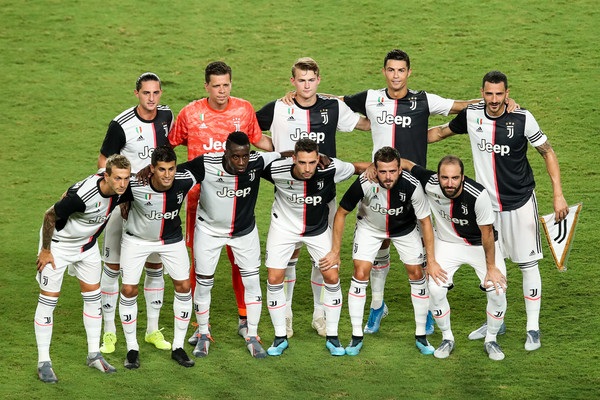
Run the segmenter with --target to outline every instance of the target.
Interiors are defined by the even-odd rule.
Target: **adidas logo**
[[[529,255],[529,256],[533,256],[537,253],[533,250],[532,250]]]
[[[292,116],[291,116],[286,120],[289,121],[295,121],[295,118]]]
[[[205,129],[208,128],[206,124],[203,122],[200,126],[199,128],[201,129]]]
[[[483,131],[481,127],[478,127],[476,131],[477,132],[483,132]]]
[[[218,178],[218,181],[216,182],[222,182],[220,183],[224,182],[222,178]]]
[[[113,307],[109,304],[104,304],[102,307],[107,310],[113,309],[111,308]]]
[[[145,140],[143,136],[141,135],[140,135],[137,140],[138,141],[144,141]]]
[[[160,300],[154,300],[156,301],[152,301],[151,304],[158,305],[162,305],[162,301]]]
[[[147,206],[151,206],[152,204],[149,200],[145,205]]]

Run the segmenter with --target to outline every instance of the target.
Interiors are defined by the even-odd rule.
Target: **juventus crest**
[[[417,106],[417,98],[415,97],[411,97],[408,99],[410,102],[410,110],[415,110]]]
[[[323,124],[328,124],[328,113],[327,109],[325,109],[320,111],[320,114],[323,119]]]
[[[318,190],[322,190],[324,186],[324,180],[319,180],[317,183],[317,188]]]

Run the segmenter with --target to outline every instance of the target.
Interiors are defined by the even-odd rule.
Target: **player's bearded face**
[[[250,151],[249,146],[247,146],[232,144],[230,149],[227,149],[225,153],[226,168],[230,173],[235,174],[240,174],[245,172],[247,168],[249,160]]]
[[[447,198],[454,198],[458,196],[462,191],[463,184],[464,180],[464,175],[461,174],[460,166],[457,164],[445,164],[440,167],[438,175],[439,183],[443,193]]]
[[[162,91],[160,87],[160,83],[157,81],[143,81],[140,90],[134,92],[139,101],[139,104],[142,109],[148,112],[153,112],[156,108],[160,101]]]
[[[119,169],[113,167],[111,171],[111,175],[108,175],[105,171],[104,177],[110,188],[115,194],[121,195],[125,192],[129,184],[130,176],[130,169]]]
[[[380,185],[386,189],[391,189],[395,185],[399,178],[401,173],[401,169],[399,164],[397,160],[394,160],[390,162],[385,162],[377,161],[376,164],[377,179],[378,179]]]
[[[163,191],[169,189],[173,184],[175,174],[176,170],[176,162],[174,161],[166,162],[162,161],[158,161],[156,166],[151,166],[151,171],[153,174],[152,179],[151,177],[153,188]]]
[[[307,180],[313,177],[316,172],[317,167],[319,159],[319,155],[316,151],[311,153],[300,151],[293,156],[294,166],[294,175],[299,178],[303,180]]]
[[[484,86],[481,90],[481,94],[484,100],[486,108],[487,113],[492,116],[499,116],[504,112],[506,99],[508,98],[509,94],[509,89],[505,88],[504,82],[497,83],[485,82]]]

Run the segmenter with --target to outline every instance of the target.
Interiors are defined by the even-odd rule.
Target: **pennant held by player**
[[[548,242],[550,248],[557,268],[561,271],[567,270],[567,262],[571,247],[579,214],[583,205],[580,203],[569,207],[569,212],[566,218],[560,222],[555,222],[554,213],[540,217]]]

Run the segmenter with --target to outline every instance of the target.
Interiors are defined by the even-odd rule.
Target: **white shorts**
[[[117,206],[110,216],[104,231],[103,247],[102,252],[102,259],[105,263],[114,264],[120,264],[121,248],[121,244],[125,222],[122,217],[119,206]],[[151,254],[147,261],[151,263],[160,263],[160,257],[156,254]]]
[[[188,253],[183,240],[170,244],[162,244],[159,242],[151,242],[126,234],[124,234],[122,242],[122,249],[120,262],[122,275],[122,283],[130,285],[138,285],[140,280],[145,262],[149,255],[154,254],[158,257],[159,262],[163,263],[165,274],[169,274],[173,280],[179,280],[181,281],[189,279],[189,272],[190,266]]]
[[[285,269],[297,243],[306,244],[309,253],[312,259],[318,261],[323,257],[331,250],[332,242],[332,235],[329,226],[322,234],[315,236],[304,236],[293,234],[271,224],[268,234],[266,248],[265,263],[267,268],[280,269]],[[337,268],[337,265],[332,268]]]
[[[435,238],[435,258],[438,263],[447,273],[447,282],[439,286],[450,287],[453,283],[453,276],[462,264],[468,264],[474,269],[482,285],[484,284],[485,276],[487,272],[485,254],[483,246],[476,246],[457,243],[452,243]],[[499,244],[496,240],[495,245],[495,265],[506,277],[506,266],[500,248]],[[434,280],[430,278],[429,284],[435,284]]]
[[[327,203],[329,211],[328,216],[328,226],[332,229],[336,212],[337,212],[337,201],[335,196],[334,199]],[[303,242],[299,242],[295,244],[295,249],[298,249],[302,248]]]
[[[354,233],[353,252],[353,260],[359,260],[373,262],[381,246],[382,242],[388,238],[384,232],[373,230],[361,225],[357,225]],[[416,226],[410,233],[402,236],[389,238],[394,245],[399,255],[401,261],[406,265],[422,265],[424,261],[424,251],[421,236]]]
[[[235,263],[239,266],[240,270],[249,271],[258,270],[261,264],[261,250],[259,237],[256,225],[253,230],[246,235],[239,237],[219,237],[210,235],[200,229],[198,224],[196,224],[193,249],[195,265],[195,273],[201,275],[212,276],[215,272],[222,249],[226,244],[230,247],[234,255]]]
[[[49,292],[60,292],[64,274],[68,266],[68,271],[69,275],[74,276],[81,281],[91,285],[99,284],[102,271],[102,267],[100,253],[97,245],[93,246],[85,252],[81,252],[79,247],[75,248],[68,248],[62,247],[57,243],[51,243],[51,250],[56,268],[57,269],[53,269],[51,264],[47,264],[42,271],[36,274],[36,279],[39,284],[40,289]],[[40,241],[39,250],[41,249],[41,239]]]
[[[515,210],[509,211],[495,212],[495,221],[494,225],[498,231],[500,244],[504,257],[510,258],[514,263],[525,263],[538,260],[543,258],[541,240],[537,203],[534,192],[530,199],[522,206]]]

